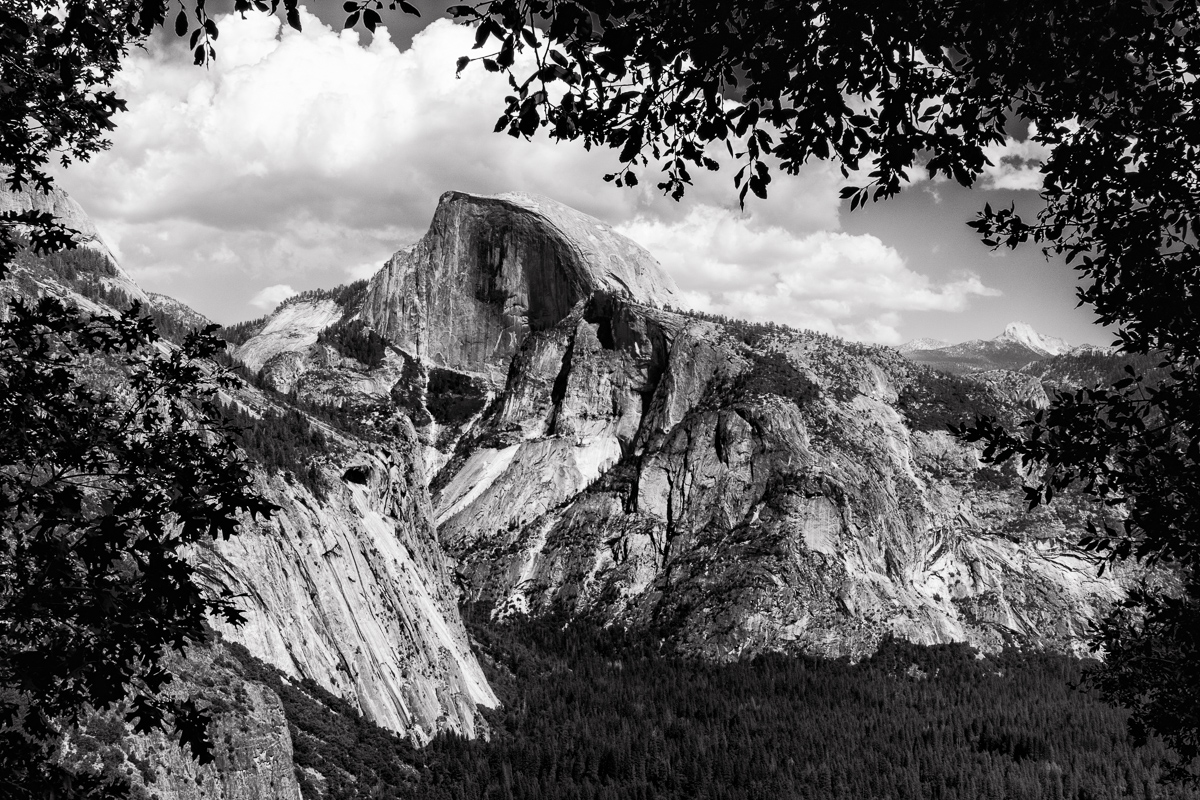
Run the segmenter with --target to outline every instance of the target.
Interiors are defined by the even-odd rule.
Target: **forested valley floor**
[[[772,655],[724,666],[679,658],[640,640],[575,624],[548,621],[496,624],[469,613],[471,629],[503,708],[484,713],[491,731],[490,742],[443,735],[421,749],[363,720],[347,705],[310,683],[292,683],[234,646],[250,676],[270,683],[283,698],[293,737],[298,775],[307,798],[408,797],[426,800],[607,800],[694,799],[918,800],[1077,800],[1199,798],[1195,788],[1158,782],[1169,756],[1159,742],[1136,746],[1126,732],[1126,714],[1091,697],[1084,688],[1087,663],[1065,656],[1015,651],[982,657],[965,645],[922,646],[888,640],[873,657],[858,663]]]

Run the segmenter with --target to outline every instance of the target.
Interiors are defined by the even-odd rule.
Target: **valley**
[[[280,509],[270,521],[248,523],[240,535],[193,553],[215,581],[244,598],[248,623],[216,628],[226,643],[197,668],[199,686],[251,697],[262,752],[248,757],[231,735],[228,758],[202,771],[143,769],[146,795],[241,797],[369,797],[368,781],[330,762],[350,728],[313,733],[295,712],[348,720],[407,767],[367,772],[395,790],[431,797],[755,797],[813,787],[812,797],[883,795],[960,797],[1063,797],[1150,797],[1164,754],[1125,742],[1121,715],[1061,689],[1077,679],[1087,627],[1123,595],[1125,574],[1097,576],[1098,561],[1075,545],[1094,509],[1075,496],[1026,514],[1017,470],[990,468],[945,429],[982,411],[1012,420],[1046,403],[1046,393],[1117,366],[1099,347],[1076,351],[1018,325],[990,343],[893,349],[842,341],[822,334],[683,312],[677,287],[650,254],[599,221],[543,197],[444,194],[424,239],[396,253],[370,280],[293,296],[264,318],[226,329],[228,365],[246,379],[223,399],[262,493]],[[58,261],[26,257],[4,287],[5,297],[52,294],[99,313],[140,300],[167,337],[205,320],[176,301],[141,291],[96,237]],[[895,740],[919,754],[873,785],[855,768],[816,767],[832,740],[842,750]],[[754,778],[734,774],[753,755],[785,747],[773,731],[800,717],[819,720],[797,753]],[[1092,748],[1030,716],[1044,694],[1106,732]],[[587,709],[654,707],[645,729],[606,733],[611,714],[586,724],[569,716],[572,701]],[[114,733],[105,768],[134,770],[143,750]],[[959,696],[994,668],[1004,684],[986,704]],[[550,763],[529,737],[578,742],[555,756],[579,761]],[[55,195],[52,207],[85,230],[95,231],[73,200]],[[742,752],[740,758],[707,758],[701,772],[678,762],[683,752]],[[770,686],[792,705],[783,716],[756,713]],[[686,698],[695,686],[709,687],[720,709],[694,709]],[[823,719],[867,720],[841,738]],[[527,726],[527,713],[581,726]],[[927,723],[923,712],[948,703],[957,709]],[[654,754],[624,744],[648,738],[662,745]],[[893,696],[909,716],[879,714]],[[796,688],[816,683],[809,706]],[[908,730],[928,723],[930,739]],[[848,692],[855,703],[827,705]]]

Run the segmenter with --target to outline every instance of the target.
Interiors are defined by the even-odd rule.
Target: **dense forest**
[[[954,375],[918,365],[914,373],[913,381],[899,392],[896,408],[914,430],[933,431],[944,431],[950,426],[959,426],[971,422],[979,415],[1001,417],[1001,409],[997,402],[996,394],[986,386],[968,378]]]
[[[490,678],[505,706],[484,714],[491,728],[491,741],[442,735],[421,750],[362,719],[352,708],[307,682],[290,683],[240,651],[247,669],[281,693],[292,731],[298,770],[305,798],[401,797],[428,800],[525,800],[661,798],[864,800],[879,798],[950,800],[1078,800],[1198,798],[1193,789],[1158,782],[1167,753],[1159,743],[1136,747],[1127,736],[1124,715],[1081,690],[1086,664],[1066,656],[1012,651],[983,657],[964,645],[925,647],[887,640],[874,657],[859,663],[773,655],[728,665],[695,662],[656,650],[646,637],[634,639],[572,623],[530,622],[496,625],[477,615],[470,624]]]
[[[223,414],[232,428],[235,439],[250,460],[257,463],[270,473],[287,475],[307,488],[315,497],[324,498],[326,492],[317,463],[329,452],[329,441],[319,427],[313,425],[306,415],[295,409],[286,407],[278,411],[270,411],[257,416],[248,413],[232,403],[224,407]]]
[[[388,349],[387,341],[375,331],[369,328],[359,318],[348,321],[340,321],[318,332],[317,343],[327,345],[333,348],[344,357],[355,359],[369,369],[375,369],[382,365]]]
[[[733,317],[665,304],[664,310],[698,320],[715,323],[723,326],[738,339],[748,346],[755,346],[772,336],[783,334],[793,337],[797,336],[841,347],[860,355],[879,349],[878,346],[849,341],[810,329],[803,329],[772,321],[757,322]]]

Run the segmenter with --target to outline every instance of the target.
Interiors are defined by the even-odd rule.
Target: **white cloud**
[[[327,285],[363,273],[362,264],[379,264],[401,244],[424,232],[439,195],[450,189],[487,193],[517,190],[544,194],[615,224],[641,215],[666,220],[682,218],[689,207],[660,196],[649,173],[638,190],[619,189],[601,179],[618,165],[613,152],[537,138],[530,143],[491,133],[508,89],[504,79],[474,66],[455,78],[455,59],[472,48],[472,31],[441,19],[416,36],[410,49],[400,52],[382,30],[364,47],[355,32],[335,32],[305,12],[302,33],[283,26],[271,15],[224,18],[217,61],[207,70],[195,67],[179,41],[157,40],[128,56],[116,87],[131,109],[120,117],[111,150],[62,174],[61,183],[89,210],[137,278],[164,292],[186,285],[209,314],[228,319],[216,306],[247,280],[284,279],[298,286]],[[794,230],[837,227],[839,175],[830,165],[817,165],[797,179],[775,181],[770,201],[755,207],[761,218]],[[729,170],[698,173],[688,202],[729,203],[734,197]]]
[[[274,310],[280,303],[299,293],[287,284],[278,284],[263,288],[249,300],[250,304],[267,312]]]
[[[874,236],[825,231],[797,234],[778,226],[758,224],[729,211],[709,206],[695,206],[683,220],[672,224],[642,218],[621,227],[621,231],[656,254],[677,279],[687,301],[699,309],[754,320],[773,320],[853,338],[896,344],[902,340],[897,328],[902,311],[963,311],[973,296],[997,295],[974,274],[964,273],[941,286],[909,268],[898,253]]]
[[[982,188],[1001,190],[1041,190],[1043,178],[1040,168],[1053,149],[1034,140],[1037,133],[1036,126],[1030,123],[1027,136],[1023,141],[1008,136],[1003,144],[989,146],[983,151],[992,165],[984,168]]]
[[[841,172],[828,162],[806,166],[796,178],[778,173],[766,202],[751,197],[746,214],[737,213],[731,170],[694,172],[695,183],[682,204],[660,196],[654,174],[644,174],[638,190],[619,189],[601,179],[618,165],[613,152],[539,138],[530,143],[491,133],[508,89],[503,78],[473,66],[456,79],[455,59],[472,48],[472,31],[444,20],[431,24],[400,52],[382,30],[364,47],[355,32],[336,32],[304,12],[301,33],[264,14],[224,18],[217,61],[207,70],[195,67],[179,42],[158,39],[128,57],[117,90],[130,103],[113,136],[114,148],[62,174],[61,183],[88,209],[134,276],[149,288],[174,295],[223,323],[247,317],[283,298],[265,293],[281,288],[327,286],[371,275],[393,251],[424,233],[439,196],[448,189],[487,193],[518,190],[544,194],[624,228],[662,260],[698,304],[741,316],[775,319],[883,341],[894,340],[899,311],[934,308],[962,310],[970,296],[988,293],[974,276],[935,287],[875,238],[837,234]],[[728,165],[724,147],[714,147],[711,154]],[[251,298],[251,286],[277,284]]]

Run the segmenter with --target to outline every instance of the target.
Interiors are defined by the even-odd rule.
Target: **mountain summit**
[[[1051,356],[1062,354],[1072,349],[1071,345],[1063,339],[1041,335],[1031,326],[1023,322],[1012,322],[1007,325],[1003,333],[992,341],[1003,342],[1013,342],[1021,344],[1030,349]]]
[[[567,316],[576,304],[600,291],[656,307],[678,302],[675,283],[648,252],[601,221],[547,198],[515,193],[487,196],[448,191],[440,200],[427,234],[417,244],[396,253],[370,281],[361,317],[380,334],[417,357],[445,367],[488,373],[496,385],[503,382],[508,363],[528,334],[552,328]]]
[[[1061,338],[1041,335],[1028,323],[1011,321],[1000,335],[988,340],[978,339],[956,344],[930,339],[916,339],[901,346],[898,350],[911,360],[956,374],[964,374],[999,369],[1018,370],[1032,362],[1073,352],[1077,349]],[[1095,349],[1089,344],[1083,348]]]

